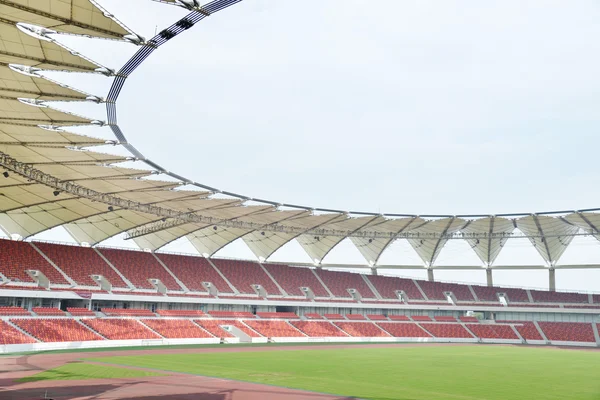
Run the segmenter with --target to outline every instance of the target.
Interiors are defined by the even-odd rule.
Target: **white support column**
[[[555,291],[556,289],[556,281],[555,270],[554,268],[550,268],[549,271],[549,290],[551,291]]]
[[[487,268],[486,271],[486,275],[487,285],[488,287],[492,287],[493,285],[493,275],[492,270],[491,268]]]
[[[434,273],[432,268],[428,268],[427,271],[427,275],[428,281],[433,282],[434,280]]]

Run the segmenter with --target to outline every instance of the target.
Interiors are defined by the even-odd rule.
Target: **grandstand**
[[[333,341],[409,341],[599,346],[600,294],[556,291],[556,269],[600,268],[599,265],[566,265],[558,263],[575,236],[600,237],[600,209],[490,215],[430,215],[426,217],[403,213],[348,212],[258,199],[209,186],[170,171],[134,148],[117,122],[119,97],[126,81],[153,52],[204,19],[239,1],[217,0],[200,6],[190,1],[162,1],[186,7],[187,15],[151,38],[144,38],[93,1],[78,9],[76,0],[2,2],[7,17],[0,20],[0,134],[3,146],[0,152],[0,229],[10,239],[0,239],[0,352],[152,344]],[[547,272],[549,291],[495,285],[493,274],[499,268],[521,269],[495,263],[507,240],[527,239],[540,257],[539,265],[529,267]],[[60,43],[62,34],[109,39],[130,44],[132,56],[123,66],[104,66]],[[47,78],[46,71],[94,74],[107,79],[107,97],[92,94]],[[481,267],[437,265],[437,258],[449,240],[465,241],[481,263]],[[419,265],[381,264],[380,258],[394,241],[406,241],[423,262]],[[54,109],[55,101],[93,102],[107,109],[105,122]],[[486,286],[435,280],[437,269],[486,271]],[[365,260],[355,264],[331,264],[324,261],[331,250],[348,238]],[[271,255],[294,240],[313,262],[271,262]],[[255,260],[224,259],[215,253],[240,238],[255,255]],[[62,226],[78,245],[42,242],[35,235]],[[163,246],[183,237],[195,248],[197,254],[175,254],[164,251]],[[110,130],[116,138],[109,141],[68,131],[77,126]],[[427,272],[427,280],[386,276],[386,269],[420,269]],[[104,247],[104,241],[122,233],[141,250]],[[106,145],[117,146],[132,157],[104,153],[93,148]],[[128,168],[117,165],[128,160],[136,167]]]

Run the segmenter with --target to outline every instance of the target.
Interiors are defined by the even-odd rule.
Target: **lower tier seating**
[[[141,320],[144,324],[162,336],[166,338],[213,338],[213,336],[199,327],[190,320],[184,319],[144,319],[146,320]]]
[[[16,329],[12,326],[5,322],[0,320],[0,345],[21,344],[32,343],[36,343],[35,339],[24,334],[20,331]]]
[[[49,319],[43,318],[34,318],[30,319],[14,319],[10,321],[17,326],[36,338],[44,342],[74,342],[85,341],[102,340],[102,338],[72,319],[64,318]]]
[[[445,323],[422,323],[420,325],[435,337],[442,338],[474,338],[463,326],[459,324]]]
[[[356,337],[388,337],[391,336],[373,323],[369,322],[335,322],[335,325],[350,335]]]
[[[285,321],[251,320],[247,320],[249,321],[244,321],[248,326],[262,335],[266,337],[304,337],[306,336]]]
[[[589,323],[544,322],[543,322],[537,322],[549,341],[561,341],[584,342],[596,342],[594,335],[592,325]]]
[[[509,325],[503,325],[481,324],[467,324],[468,329],[476,336],[483,339],[512,339],[516,340],[519,338],[517,336]]]
[[[162,338],[137,321],[132,319],[86,319],[81,321],[100,334],[108,339],[115,340],[148,339],[158,339]]]
[[[226,326],[233,326],[239,329],[247,335],[252,338],[257,338],[262,337],[261,335],[250,328],[242,322],[238,320],[194,320],[194,322],[201,326],[201,327],[217,337],[234,337],[235,335],[231,334],[221,327]]]
[[[331,323],[324,321],[292,321],[291,324],[298,329],[308,336],[313,337],[346,337],[349,336]]]
[[[390,322],[388,323],[382,322],[377,324],[379,326],[394,337],[423,337],[428,338],[432,336],[429,333],[420,328],[417,324],[413,323],[396,323]]]
[[[92,317],[96,315],[94,312],[86,308],[71,307],[67,307],[67,312],[68,312],[73,316],[92,316]]]
[[[496,322],[503,323],[514,323],[515,327],[521,336],[526,340],[543,340],[543,338],[536,327],[534,323],[530,321],[503,321],[499,320]]]
[[[33,307],[32,310],[34,313],[40,316],[65,316],[66,314],[61,310],[57,308],[43,307]]]

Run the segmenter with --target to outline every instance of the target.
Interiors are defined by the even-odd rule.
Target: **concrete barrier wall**
[[[211,338],[209,339],[167,339],[145,340],[111,340],[76,342],[41,343],[8,345],[0,345],[0,354],[7,353],[48,351],[55,350],[81,349],[146,346],[150,347],[170,345],[209,344],[220,344],[220,338]],[[421,338],[371,337],[326,337],[320,338],[306,337],[290,338],[284,337],[282,338],[270,338],[272,342],[281,343],[354,343],[358,342],[419,343],[479,343],[479,339]],[[562,346],[574,346],[597,347],[597,343],[553,341],[551,345]],[[494,339],[483,339],[480,343],[499,344],[521,344],[520,340]],[[269,338],[262,337],[260,338],[252,338],[252,343],[267,343]],[[229,344],[241,343],[239,338],[226,338],[224,343]],[[528,341],[527,344],[546,345],[545,341]]]

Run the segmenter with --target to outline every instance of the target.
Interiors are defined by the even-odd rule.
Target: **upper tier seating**
[[[158,257],[189,290],[196,291],[205,292],[206,288],[203,287],[202,282],[208,282],[212,283],[219,293],[232,293],[233,291],[217,271],[213,267],[207,259],[200,257],[166,254],[157,254]]]
[[[24,334],[7,323],[1,320],[0,321],[0,345],[21,344],[36,343],[35,339]]]
[[[497,323],[514,323],[515,327],[521,336],[526,340],[544,340],[533,322],[527,321],[504,321],[498,320]]]
[[[116,268],[137,288],[148,289],[153,289],[154,287],[149,281],[149,279],[159,279],[166,287],[169,290],[181,291],[182,289],[175,280],[151,253],[136,251],[101,248],[100,251],[111,263]]]
[[[470,316],[460,316],[459,318],[461,322],[476,323],[480,322],[479,321],[476,317]]]
[[[516,340],[519,339],[512,329],[509,325],[480,324],[467,324],[467,327],[478,337],[484,339],[512,339]]]
[[[548,291],[530,290],[534,302],[549,303],[588,303],[588,295],[581,293],[556,292]]]
[[[261,318],[268,319],[299,319],[299,317],[293,312],[257,312],[256,315]]]
[[[9,316],[31,316],[31,313],[27,310],[26,310],[21,307],[17,307],[1,306],[0,309],[0,315]]]
[[[184,319],[145,319],[141,321],[147,326],[162,336],[166,338],[213,338],[213,336],[199,327],[190,320]]]
[[[537,322],[549,341],[561,341],[584,342],[596,342],[594,335],[592,325],[591,323],[554,322]]]
[[[249,312],[233,311],[225,311],[211,310],[207,312],[213,317],[218,318],[255,318],[255,315]]]
[[[424,321],[425,322],[429,322],[433,320],[428,316],[424,315],[412,315],[411,318],[414,321],[420,322]]]
[[[405,292],[409,299],[420,300],[424,300],[424,298],[412,279],[407,279],[403,278],[382,276],[370,275],[366,277],[373,285],[379,294],[386,299],[398,299],[396,292],[397,290],[401,290]]]
[[[0,272],[9,279],[14,281],[29,282],[35,282],[24,270],[39,270],[45,275],[52,284],[70,284],[65,279],[62,274],[37,252],[30,243],[21,241],[15,241],[0,239]]]
[[[164,310],[157,310],[156,313],[161,316],[166,317],[202,317],[207,315],[202,311],[200,310],[166,310],[162,309]]]
[[[102,340],[102,338],[72,319],[63,318],[57,319],[50,319],[37,318],[33,319],[15,319],[10,321],[31,335],[44,342],[72,342],[87,341]]]
[[[438,324],[432,323],[422,323],[420,325],[435,337],[442,338],[474,338],[461,324],[443,323]]]
[[[283,295],[273,281],[264,271],[259,264],[247,261],[227,260],[213,260],[213,262],[219,270],[240,293],[251,294],[257,293],[251,285],[258,284],[262,286],[268,295]]]
[[[94,249],[85,247],[60,245],[39,242],[34,244],[64,272],[79,285],[88,286],[95,286],[99,285],[91,278],[91,275],[101,275],[107,279],[113,287],[120,288],[124,288],[129,287],[121,278],[97,253]]]
[[[409,316],[403,315],[388,315],[389,319],[393,321],[410,321],[410,320]]]
[[[67,312],[74,316],[95,316],[96,314],[92,311],[86,308],[68,307],[67,308]]]
[[[443,292],[452,292],[455,296],[457,300],[464,301],[474,301],[474,299],[468,285],[440,282],[432,282],[419,280],[417,282],[423,291],[430,300],[445,300],[447,299]]]
[[[321,270],[315,270],[316,273],[333,294],[336,297],[347,298],[351,296],[347,289],[356,289],[363,298],[377,298],[373,293],[360,274],[334,271],[319,269]]]
[[[365,316],[361,314],[347,314],[345,315],[348,320],[366,320]]]
[[[331,323],[326,321],[292,321],[291,324],[298,329],[308,336],[313,337],[346,337],[349,336]]]
[[[247,320],[243,322],[262,335],[266,337],[304,337],[306,336],[285,321],[261,320]]]
[[[32,310],[34,313],[40,316],[64,316],[67,314],[61,310],[57,308],[43,307],[33,307]]]
[[[485,301],[498,302],[499,300],[497,294],[500,293],[505,293],[508,297],[509,302],[529,302],[526,290],[514,288],[492,287],[485,286],[471,285],[480,302],[481,301]]]
[[[130,319],[83,319],[82,322],[106,338],[112,340],[154,339],[159,339],[162,338],[136,320]]]
[[[218,337],[235,337],[226,331],[220,326],[234,326],[253,338],[263,337],[260,334],[254,331],[247,326],[241,321],[237,320],[193,320],[200,326],[208,331],[212,334]]]
[[[395,337],[404,337],[408,338],[417,337],[421,337],[428,338],[432,336],[429,333],[422,329],[415,323],[405,323],[381,322],[377,324],[390,334]]]
[[[142,316],[153,317],[157,316],[150,310],[146,309],[129,309],[107,308],[102,308],[101,312],[109,316]]]
[[[388,319],[385,315],[377,314],[366,314],[366,316],[369,320],[374,321],[387,321]]]
[[[457,322],[456,318],[452,316],[434,316],[434,320],[438,322]]]
[[[304,316],[305,318],[310,319],[323,319],[323,318],[320,314],[316,313],[305,313]]]
[[[293,296],[304,296],[304,293],[300,289],[300,287],[309,287],[313,292],[316,297],[330,297],[329,294],[310,269],[305,267],[290,267],[282,265],[270,264],[262,264],[288,295]]]
[[[334,324],[345,332],[351,336],[358,337],[389,337],[390,335],[384,331],[374,323],[370,322],[335,322]]]
[[[323,317],[330,320],[344,320],[345,318],[341,314],[333,313],[327,313],[323,314]]]

